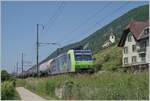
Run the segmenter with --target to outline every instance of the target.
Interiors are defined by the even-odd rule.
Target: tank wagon
[[[86,72],[93,73],[94,71],[93,64],[92,51],[90,50],[76,50],[73,49],[69,50],[65,53],[61,54],[56,57],[45,62],[39,65],[39,69],[40,73],[38,73],[42,76],[43,75],[51,75],[65,73],[77,72],[81,73],[82,72]],[[37,71],[36,65],[34,66],[33,67],[28,69],[26,73],[26,76],[32,76],[36,74],[36,69]]]
[[[48,60],[47,62],[45,62],[39,66],[40,75],[45,75],[45,76],[50,74],[51,73],[50,68],[51,64],[53,60],[54,59],[52,59]]]

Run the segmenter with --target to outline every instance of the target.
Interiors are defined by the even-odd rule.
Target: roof
[[[136,41],[137,39],[137,41],[141,39],[141,37],[140,37],[143,31],[146,27],[149,27],[149,21],[143,22],[145,21],[133,21],[129,23],[124,30],[118,45],[120,47],[124,46],[126,39],[127,36],[129,32],[133,32],[132,33],[134,37]]]

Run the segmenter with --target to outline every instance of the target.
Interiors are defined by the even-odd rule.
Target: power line
[[[80,27],[81,29],[81,26],[85,24],[90,20],[94,17],[92,16],[95,16],[99,14],[99,12],[102,12],[108,5],[108,4],[112,3],[110,2],[107,4],[102,8],[98,10],[92,15],[88,18],[82,23],[77,26],[76,28],[71,31],[71,33],[72,33],[79,29]],[[56,21],[56,20],[60,14],[62,10],[64,7],[64,2],[62,2],[58,8],[57,10],[56,8],[56,12],[52,15],[54,16],[51,16],[50,20],[53,20],[50,22]],[[100,22],[96,22],[94,25],[94,26],[98,24]],[[103,22],[106,17],[104,15],[104,19],[102,20]],[[121,8],[122,6],[117,9],[117,10]],[[116,12],[116,10],[113,12],[112,13]],[[50,28],[52,25],[51,23],[51,25]],[[89,30],[91,27],[88,29]],[[125,4],[126,4],[126,3],[125,2]],[[111,15],[111,14],[110,13],[110,15]],[[46,24],[45,23],[45,25],[46,25]],[[45,32],[46,32],[46,31],[45,30]],[[72,39],[71,38],[71,40],[72,40]]]
[[[109,2],[105,5],[104,6],[104,7],[100,8],[102,9],[99,9],[93,14],[81,23],[75,28],[69,32],[70,33],[68,34],[73,33],[79,29],[84,25],[87,23],[96,16],[100,13],[103,12],[106,7],[108,7],[108,5],[109,5],[113,2]],[[64,38],[63,38],[59,41],[61,42]]]
[[[45,33],[49,30],[51,29],[49,28],[53,28],[52,27],[55,23],[56,19],[59,17],[63,10],[65,5],[65,2],[63,0],[61,3],[54,13],[50,18],[48,22],[45,24],[44,23],[45,27],[47,25],[48,26],[46,30],[43,32]],[[50,22],[50,23],[49,24],[49,22]]]
[[[54,12],[52,16],[51,16],[49,20],[53,20],[58,14],[61,10],[64,4],[64,2],[61,2],[61,3],[58,7]],[[45,24],[46,25],[47,25],[49,21]]]
[[[110,13],[106,16],[103,17],[102,20],[97,21],[96,23],[88,28],[86,29],[88,30],[84,31],[84,32],[88,33],[87,32],[97,25],[101,22],[105,21],[106,18],[110,17],[117,12],[122,8],[122,6],[128,5],[127,4],[131,1],[129,1],[120,6],[111,13]],[[75,36],[69,40],[70,41],[74,39],[75,37]],[[75,35],[78,36],[78,34]],[[80,33],[79,32],[79,34],[80,34]],[[111,15],[111,16],[110,16],[110,15]]]
[[[122,7],[123,6],[124,7],[131,1],[129,1],[120,6],[116,9],[110,14],[111,16],[104,17],[102,21],[101,20],[96,22],[92,27],[94,27],[100,23],[101,22],[105,21],[106,18],[111,17],[112,17],[112,15],[119,11]],[[87,31],[90,30],[91,27],[87,28],[86,32]]]
[[[47,32],[52,26],[56,20],[59,17],[64,7],[64,2],[61,2],[60,6],[56,10],[49,20],[50,19],[51,22],[50,23],[51,26],[48,26],[48,28],[44,32]],[[36,42],[36,53],[38,53],[36,55],[37,76],[39,74],[39,31],[38,31],[39,29],[38,29],[39,24],[37,24],[37,42]],[[46,25],[49,25],[49,21],[45,24],[45,27]],[[44,30],[44,26],[42,25],[43,28]],[[48,28],[50,28],[48,29]]]

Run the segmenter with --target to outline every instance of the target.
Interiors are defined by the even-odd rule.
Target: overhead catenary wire
[[[96,16],[99,12],[102,12],[105,8],[108,7],[108,5],[110,5],[112,3],[110,2],[107,4],[102,8],[98,10],[92,15],[88,18],[86,20],[84,20],[84,22],[80,24],[74,29],[70,33],[74,33],[77,30],[82,27],[83,25],[86,24],[89,20],[93,19],[94,16]],[[62,8],[65,8],[63,7],[64,6],[64,2],[61,2],[60,6],[58,7],[52,16],[50,17],[50,21],[52,21],[49,23],[49,21],[46,24],[44,24],[46,26],[47,24],[51,24],[51,26],[49,26],[49,29],[46,30],[44,31],[45,32],[48,30],[52,27],[52,24],[50,23],[57,20],[56,19],[58,18],[59,15],[60,15],[60,13],[62,11]],[[104,19],[102,21],[104,21],[104,19],[107,18],[104,16]],[[98,24],[96,21],[96,24],[94,26]],[[91,29],[91,27],[90,28],[88,28],[88,30]],[[120,7],[117,10],[120,9]],[[74,36],[73,38],[75,38]],[[72,38],[71,40],[73,40]],[[114,13],[116,10],[113,13]],[[109,13],[111,15],[110,13]],[[122,6],[121,6],[122,7]],[[53,23],[54,24],[54,23]],[[47,28],[48,28],[48,27]]]
[[[93,30],[93,26],[94,27],[100,23],[104,21],[105,21],[106,17],[108,20],[108,16],[109,17],[112,17],[112,15],[118,13],[116,12],[120,11],[120,9],[124,7],[128,4],[129,4],[130,1],[125,2],[123,5],[120,6],[116,9],[107,15],[102,17],[101,20],[98,21],[94,23],[95,24],[87,28],[88,29],[84,31],[84,33],[88,33],[92,28]],[[80,35],[76,34],[76,36],[73,37],[69,40],[68,41],[68,42],[71,41],[76,38],[77,35],[77,37]],[[80,32],[79,34],[81,34]],[[110,16],[110,15],[111,15],[111,16]]]
[[[44,31],[45,34],[46,31],[50,30],[50,29],[54,24],[56,20],[60,15],[60,14],[62,11],[64,7],[64,3],[62,2],[58,8],[57,10],[59,11],[55,12],[56,13],[52,16],[51,16],[50,20],[51,18],[51,22],[49,23],[49,20],[45,25],[44,23],[45,26],[49,24],[50,24],[47,28],[48,29]],[[105,8],[109,5],[105,5],[102,9],[97,10],[93,15],[88,18],[86,19],[88,20],[86,20],[82,23],[78,25],[75,29],[71,30],[70,34],[71,33],[73,33],[77,30],[82,27],[82,25],[86,24],[89,20],[93,19],[93,16],[97,15],[99,11],[100,12],[104,10],[104,8]],[[117,12],[119,11],[117,10],[120,10],[122,6],[124,6],[130,2],[128,0],[128,2],[120,6],[111,13],[108,14],[111,15],[111,16],[107,16],[107,18],[112,16],[114,14]],[[88,28],[85,32],[89,31],[90,30],[101,22],[102,22],[106,19],[105,15],[102,20],[96,22],[93,26]],[[78,36],[77,33],[76,35]],[[74,36],[73,38],[75,38]],[[71,40],[73,40],[72,38]],[[49,29],[48,28],[49,26]]]
[[[112,15],[110,16],[104,17],[102,21],[101,20],[96,22],[92,27],[95,27],[97,25],[101,22],[105,21],[106,17],[108,20],[109,17],[113,17],[111,16],[113,15],[117,13],[119,11],[121,11],[119,10],[129,4],[130,1],[127,2],[120,6],[116,9],[109,15]],[[91,27],[90,27],[88,28],[87,29],[86,31],[92,30],[90,29]]]
[[[85,24],[92,19],[94,19],[92,18],[100,13],[98,12],[102,12],[106,7],[109,7],[107,6],[111,4],[111,2],[108,3],[102,8],[98,10],[93,14],[85,20],[83,20],[85,21],[80,24],[74,29],[69,33],[72,33],[73,33],[80,28]],[[56,8],[56,12],[52,15],[50,19],[53,21],[57,19],[57,17],[61,14],[59,13],[63,7],[64,3],[65,2],[61,2],[60,6],[59,6],[57,10]],[[119,9],[120,11],[120,9],[122,6],[122,5],[117,9],[113,12],[113,13],[117,10]],[[94,28],[95,26],[96,25],[99,23],[97,21],[95,25],[94,23]],[[105,15],[102,21],[104,21],[104,20],[106,17]],[[89,29],[88,27],[88,31],[90,29],[91,31],[91,27]],[[50,25],[49,27],[48,31],[50,29]],[[70,40],[74,40],[72,39],[76,37],[74,37]],[[109,14],[111,15],[110,12]],[[49,24],[51,23],[46,23]],[[62,41],[61,39],[60,42]],[[126,4],[126,3],[125,2],[125,4]],[[123,5],[124,5],[124,4],[123,3]],[[45,23],[45,25],[46,25],[46,24]],[[51,24],[51,26],[52,26],[52,25]],[[92,27],[93,27],[93,26],[92,25]],[[46,33],[46,30],[45,31]],[[72,34],[72,35],[73,35],[74,34]]]
[[[39,73],[39,61],[38,63],[39,57],[39,47],[40,43],[39,38],[39,25],[43,25],[42,26],[44,29],[44,25],[42,24],[37,24],[37,47],[36,51],[37,49],[36,54],[37,52],[36,60],[37,64],[36,62],[37,70],[37,76]],[[51,18],[51,22],[52,20],[51,24],[50,22],[51,26],[48,26],[49,28],[50,29],[56,20],[60,15],[62,11],[62,8],[64,8],[63,4],[64,6],[64,2],[61,2],[61,3],[57,10]],[[48,27],[47,30],[44,32],[48,31]]]
[[[54,24],[56,20],[60,15],[62,12],[64,8],[65,3],[64,2],[63,0],[58,7],[54,12],[48,21],[44,24],[41,25],[45,25],[43,27],[44,29],[42,33],[46,33],[47,31],[51,29]],[[35,45],[34,47],[34,52],[35,50]],[[45,27],[46,26],[48,27]]]
[[[42,32],[44,33],[48,32],[52,27],[52,25],[53,27],[56,21],[56,19],[58,19],[62,12],[65,6],[65,2],[63,0],[60,5],[58,7],[54,12],[53,14],[47,22],[47,23],[43,24],[43,25],[48,27],[46,28],[45,26],[45,30]]]
[[[111,1],[109,2],[103,6],[103,7],[99,9],[86,19],[84,21],[78,25],[76,26],[78,27],[76,27],[69,32],[67,33],[73,35],[72,33],[73,33],[82,28],[82,26],[84,26],[86,24],[92,19],[98,15],[102,12],[105,10],[103,9],[107,9],[105,8],[109,6],[107,5],[109,5],[113,2]],[[64,36],[60,41],[60,42],[64,40]]]
[[[103,11],[107,6],[108,8],[108,4],[110,5],[111,3],[110,2],[106,5],[102,8],[96,11],[96,13],[95,13],[91,16],[88,18],[86,19],[88,20],[86,20],[75,28],[75,29],[74,28],[71,32],[72,34],[75,30],[76,31],[76,29],[82,28],[80,27],[85,24],[89,21],[89,20],[93,18],[93,16],[97,15],[99,11],[100,12]],[[115,12],[119,9],[120,11],[120,8],[126,4],[127,3],[124,4],[120,6],[118,6],[120,7],[116,9],[110,14],[109,12],[110,16],[112,14],[114,14],[114,12]],[[97,25],[99,21],[94,24],[94,26],[92,26],[93,27],[95,27],[96,24]],[[104,20],[106,17],[105,15],[102,21],[104,21]],[[91,31],[91,27],[90,28],[87,29],[89,30],[90,29]],[[74,37],[71,39],[72,40],[76,37]],[[101,21],[101,20],[100,19],[100,21]],[[78,36],[78,35],[77,34],[77,36]],[[70,41],[71,40],[69,40],[69,41]]]

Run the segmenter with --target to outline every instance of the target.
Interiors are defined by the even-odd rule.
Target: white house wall
[[[127,57],[128,59],[128,64],[132,64],[132,56],[137,56],[137,62],[140,62],[141,59],[139,57],[138,52],[135,51],[134,53],[132,50],[132,45],[137,45],[137,44],[132,34],[131,39],[133,41],[129,42],[128,41],[128,37],[127,35],[124,47],[128,47],[128,53],[126,54],[124,54],[124,48],[122,52],[123,52],[123,59],[122,60],[124,66],[124,58]]]

